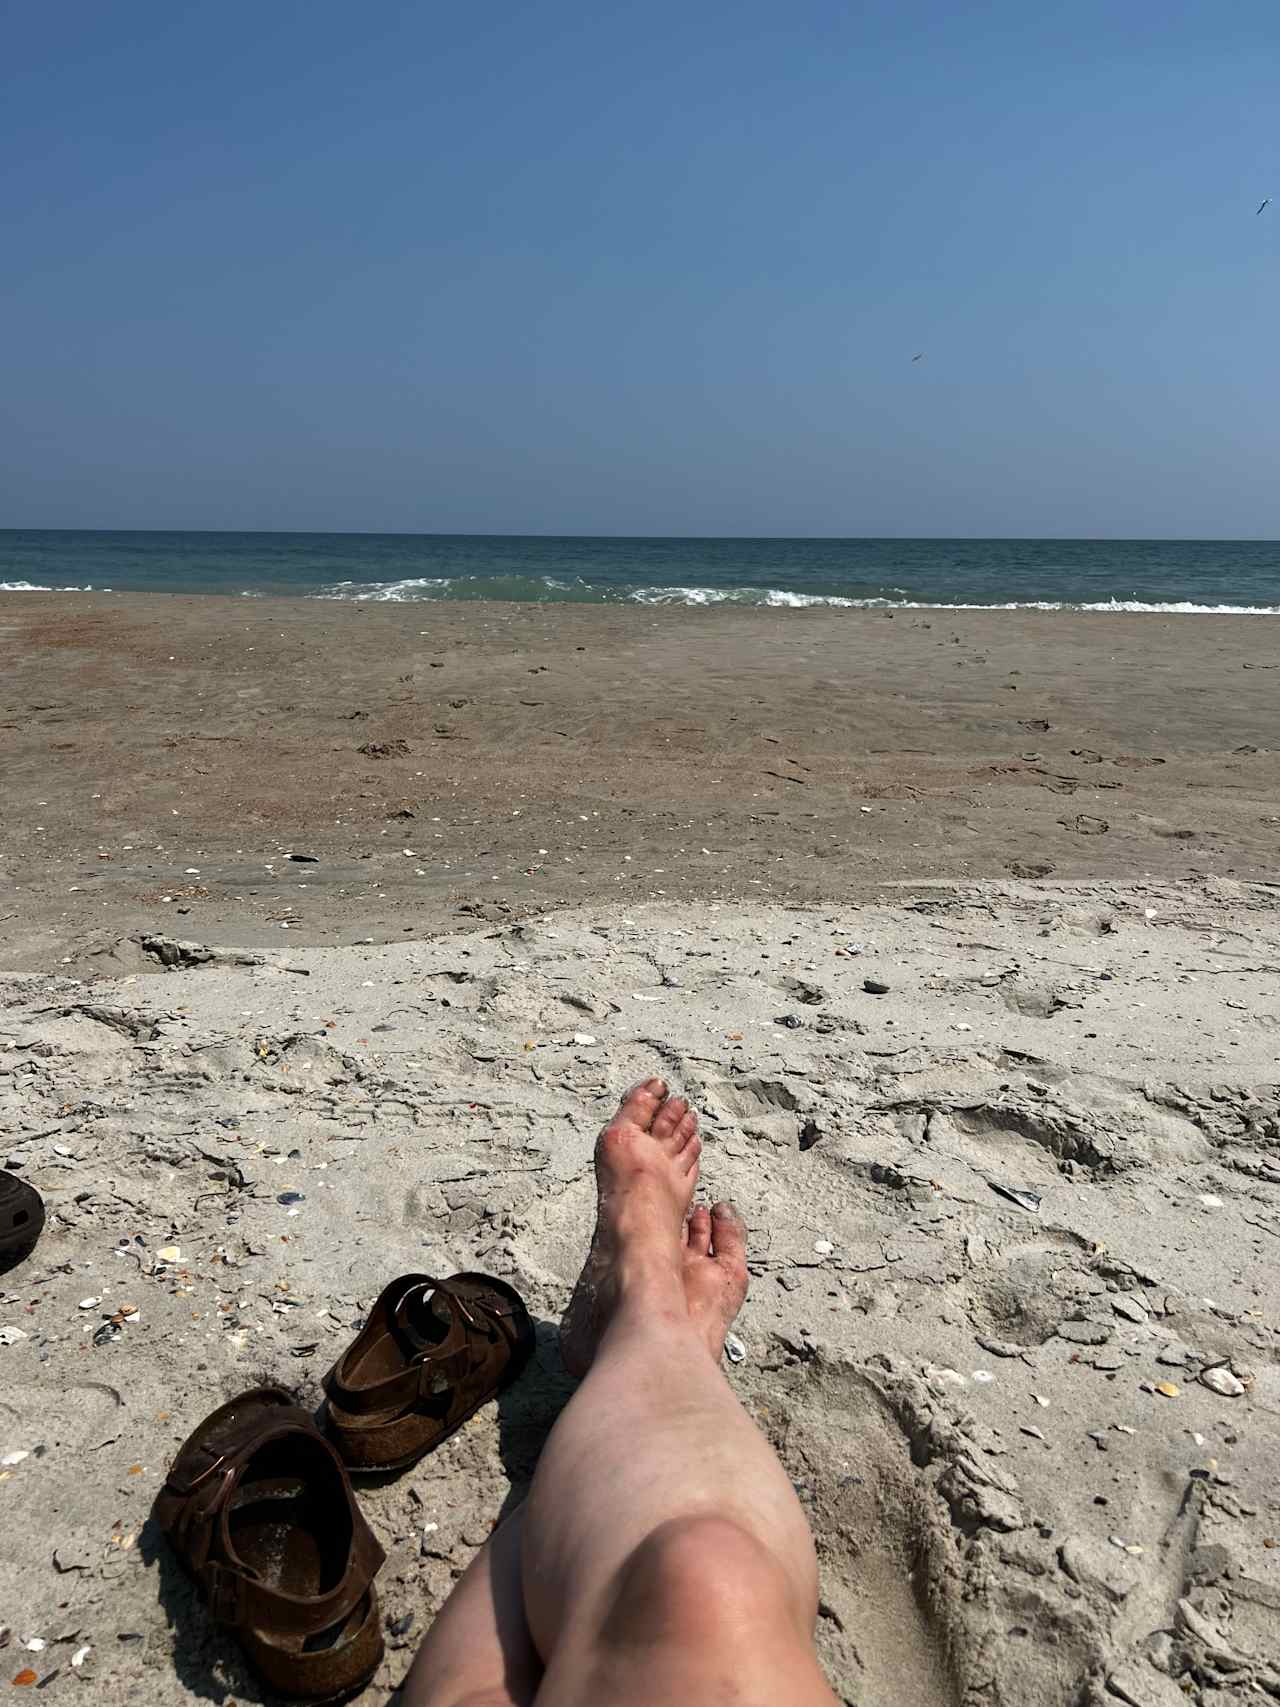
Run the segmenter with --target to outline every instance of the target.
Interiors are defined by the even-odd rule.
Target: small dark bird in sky
[[[1255,217],[1261,214],[1270,203],[1272,198],[1268,195],[1262,202],[1256,211]]]
[[[924,352],[916,353],[912,358],[912,363],[917,362],[923,359]]]

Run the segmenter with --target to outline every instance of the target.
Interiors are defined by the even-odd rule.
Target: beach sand
[[[0,948],[9,967],[42,967],[163,917],[177,934],[326,943],[402,937],[465,920],[464,907],[518,912],[594,900],[771,900],[803,904],[873,894],[883,882],[1040,872],[1060,879],[1280,875],[1280,629],[1268,619],[976,612],[757,611],[111,596],[6,595],[0,606],[0,753],[4,790]],[[319,865],[294,869],[289,852],[319,854]]]
[[[445,1593],[499,1514],[520,1497],[570,1383],[559,1366],[554,1329],[590,1237],[592,1135],[627,1082],[659,1070],[705,1111],[704,1196],[738,1200],[751,1226],[753,1281],[729,1378],[782,1456],[813,1522],[823,1572],[818,1644],[839,1698],[871,1707],[974,1703],[1170,1707],[1280,1693],[1280,1002],[1280,901],[1270,624],[1256,621],[923,613],[897,615],[345,606],[99,597],[5,600],[5,876],[0,1026],[0,1147],[45,1196],[50,1220],[35,1254],[1,1281],[4,1664],[115,1706],[263,1699],[229,1643],[211,1628],[147,1516],[175,1446],[216,1403],[265,1377],[306,1397],[396,1273],[482,1267],[517,1283],[539,1323],[538,1358],[516,1387],[412,1471],[359,1497],[389,1555],[380,1577],[389,1654],[361,1702],[384,1702]],[[146,932],[226,948],[215,961],[164,972]],[[373,759],[356,748],[400,740],[409,751]]]

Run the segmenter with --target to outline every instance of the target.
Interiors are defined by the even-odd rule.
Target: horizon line
[[[1280,544],[1280,536],[1259,535],[1105,534],[1004,534],[966,533],[814,534],[698,533],[585,533],[515,530],[483,531],[339,528],[145,527],[31,526],[0,524],[0,534],[204,534],[213,536],[324,537],[364,538],[585,540],[655,542],[686,541],[832,543],[895,542],[954,542],[1134,544],[1153,543],[1207,544]]]

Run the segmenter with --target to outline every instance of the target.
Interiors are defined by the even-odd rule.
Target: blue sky
[[[1280,536],[1280,133],[1275,126],[1280,17],[1272,0],[1207,3],[808,3],[446,5],[67,0],[56,6],[0,5],[0,372],[0,525],[620,533]]]

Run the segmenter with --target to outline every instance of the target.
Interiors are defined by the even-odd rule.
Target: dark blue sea
[[[979,607],[1280,614],[1280,541],[652,538],[365,534],[0,530],[0,591],[41,589],[220,594],[391,601],[463,599],[701,606],[726,604],[786,607]]]

